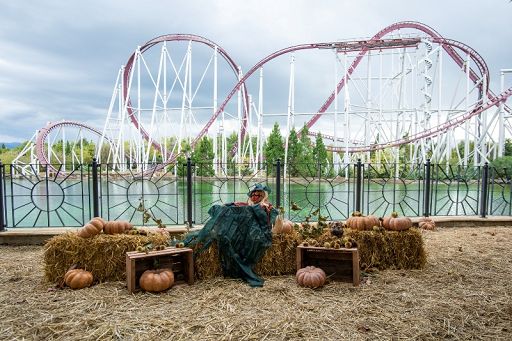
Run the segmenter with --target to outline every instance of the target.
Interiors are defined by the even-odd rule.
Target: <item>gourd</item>
[[[89,222],[89,224],[91,224],[95,226],[95,227],[101,231],[103,228],[105,224],[105,220],[104,220],[100,217],[93,217]]]
[[[79,237],[85,238],[89,238],[94,236],[100,233],[103,228],[97,224],[88,223],[79,229],[77,233]]]
[[[296,278],[297,282],[300,286],[312,288],[317,288],[323,286],[326,280],[326,276],[325,272],[321,269],[314,266],[307,266],[307,267],[299,269],[296,274]]]
[[[87,287],[91,285],[93,281],[93,276],[91,272],[81,269],[73,269],[68,271],[67,271],[64,277],[64,281],[66,285],[73,289],[81,289]]]
[[[174,275],[171,269],[163,268],[165,269],[147,270],[141,275],[139,280],[139,284],[142,289],[146,291],[153,292],[160,292],[165,290],[171,287],[174,283]]]
[[[109,221],[105,223],[104,229],[104,233],[109,234],[117,234],[124,233],[124,232],[133,228],[132,224],[126,221]]]
[[[412,222],[410,218],[406,217],[398,217],[398,213],[396,212],[392,212],[390,217],[384,217],[382,220],[382,225],[386,230],[397,231],[401,231],[406,230],[412,227]]]
[[[367,216],[363,216],[359,211],[355,211],[351,214],[353,215],[347,219],[346,224],[349,228],[356,230],[362,231],[365,230],[371,230],[374,226],[378,226],[381,224],[380,223],[379,219],[375,216],[371,215]]]
[[[279,233],[288,234],[292,233],[293,229],[293,222],[289,220],[283,218],[282,215],[278,215],[278,216],[275,221],[272,231],[274,233]]]
[[[436,225],[435,226],[435,222],[430,218],[424,217],[418,223],[418,227],[427,230],[434,230]]]

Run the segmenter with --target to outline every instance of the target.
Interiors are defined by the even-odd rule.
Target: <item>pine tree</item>
[[[273,166],[275,162],[279,159],[284,160],[284,145],[282,135],[281,135],[278,123],[276,122],[273,127],[273,129],[266,142],[264,146],[264,153],[266,161],[269,168],[273,170]]]
[[[288,152],[287,157],[288,169],[288,173],[292,176],[299,176],[297,167],[301,160],[301,145],[300,145],[297,133],[293,127],[289,134],[288,141]]]
[[[210,138],[204,136],[199,142],[195,148],[191,158],[196,165],[197,175],[202,176],[213,176],[214,174],[213,161],[214,157],[213,144]]]
[[[313,158],[316,162],[319,167],[321,167],[320,174],[324,174],[327,166],[328,161],[327,156],[327,151],[324,143],[322,138],[320,134],[318,134],[315,141],[315,145],[313,149]]]
[[[316,164],[313,159],[311,141],[308,135],[309,130],[305,123],[300,134],[299,146],[300,154],[299,152],[300,158],[300,163],[298,163],[296,168],[300,175],[307,176],[314,176],[316,173]]]

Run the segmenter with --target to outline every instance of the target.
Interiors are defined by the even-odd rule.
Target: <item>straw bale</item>
[[[258,275],[266,276],[292,274],[296,272],[296,248],[299,242],[298,236],[295,232],[291,234],[274,234],[272,240],[272,245],[265,253],[261,260],[256,265],[254,270]],[[214,241],[208,249],[195,255],[195,274],[197,279],[204,279],[216,277],[222,275],[222,271],[219,259],[217,245]]]
[[[166,245],[168,240],[168,236],[164,234],[154,233],[150,233],[146,236],[142,235],[114,234],[115,235],[101,234],[91,238],[82,238],[73,232],[69,232],[52,238],[44,245],[44,270],[46,280],[50,282],[57,282],[62,280],[65,273],[72,266],[85,269],[93,273],[95,282],[114,281],[125,280],[126,276],[126,252],[133,251],[139,246],[143,246],[151,242],[154,248],[159,245]]]
[[[420,269],[424,267],[426,262],[426,254],[421,231],[416,228],[412,228],[405,231],[359,231],[348,229],[345,230],[344,236],[353,238],[356,242],[359,251],[360,265],[362,269],[376,268],[381,270],[386,269]]]

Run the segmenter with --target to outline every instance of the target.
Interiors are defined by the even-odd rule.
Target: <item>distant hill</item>
[[[0,142],[0,146],[5,145],[5,146],[7,149],[11,149],[17,147],[23,143],[20,142]]]

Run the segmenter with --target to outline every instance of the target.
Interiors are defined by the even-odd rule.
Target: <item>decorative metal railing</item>
[[[321,216],[331,220],[344,220],[355,210],[380,216],[396,211],[406,216],[505,215],[512,215],[512,186],[509,172],[492,168],[486,164],[481,167],[466,167],[429,164],[373,164],[359,162],[352,164],[289,164],[285,166],[279,161],[275,164],[262,164],[258,167],[250,167],[246,164],[193,164],[189,158],[186,163],[175,165],[132,165],[122,172],[109,165],[91,164],[64,170],[61,166],[47,167],[33,165],[30,169],[0,164],[0,230],[10,227],[38,227],[81,226],[92,217],[99,216],[112,220],[117,219],[128,220],[137,225],[155,224],[152,218],[161,220],[164,225],[202,224],[208,220],[208,210],[212,205],[247,200],[248,189],[256,183],[263,183],[273,189],[268,199],[275,205],[284,208],[286,217],[294,221],[316,220]],[[151,219],[144,218],[144,211]]]

